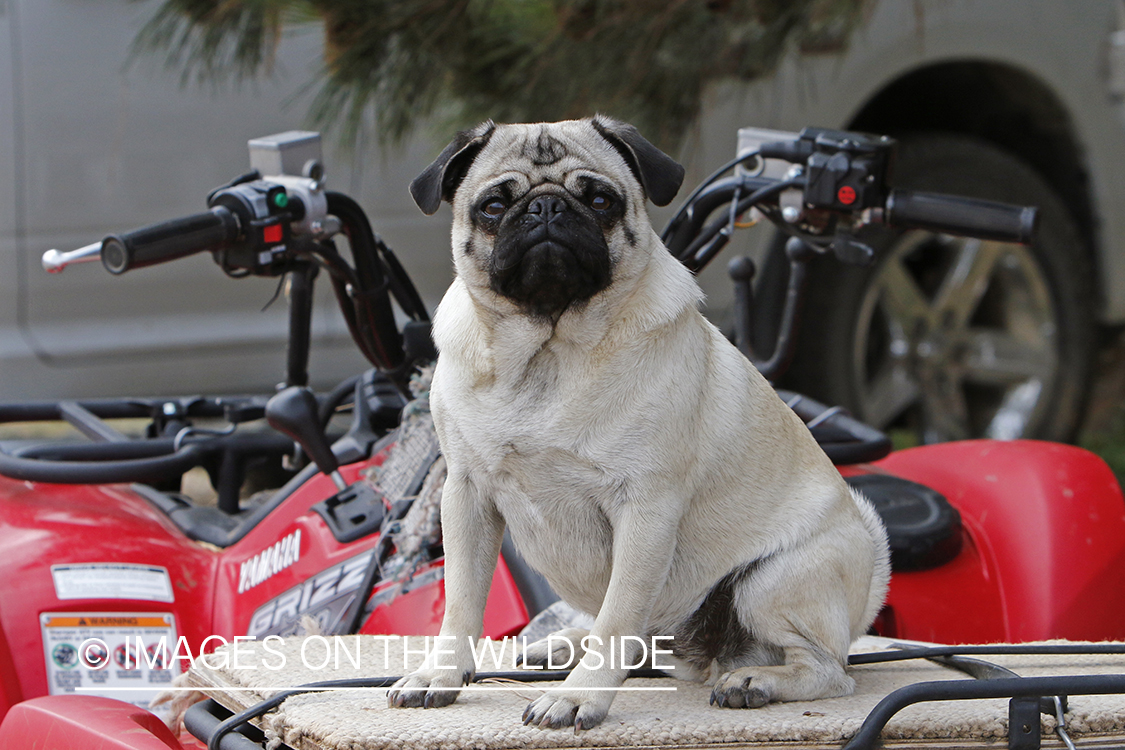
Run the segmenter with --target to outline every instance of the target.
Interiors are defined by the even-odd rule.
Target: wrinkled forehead
[[[479,190],[486,190],[499,182],[514,181],[525,191],[544,182],[556,183],[572,189],[577,181],[584,177],[594,176],[613,182],[618,189],[626,191],[632,176],[622,156],[586,121],[568,121],[560,123],[498,126],[470,169],[468,182]]]

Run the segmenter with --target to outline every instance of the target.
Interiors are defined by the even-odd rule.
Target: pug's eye
[[[481,205],[480,212],[491,218],[497,218],[504,214],[508,206],[500,199],[493,198],[488,200]]]
[[[613,199],[603,193],[597,193],[590,199],[589,204],[592,209],[596,211],[603,212],[609,209],[613,203]]]

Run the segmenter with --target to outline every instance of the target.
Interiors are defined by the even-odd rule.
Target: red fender
[[[886,624],[894,637],[953,643],[978,642],[1016,642],[1060,638],[1079,640],[1125,639],[1125,500],[1115,475],[1098,456],[1073,446],[1026,440],[1006,442],[978,440],[941,444],[900,451],[864,469],[892,474],[924,484],[942,493],[961,514],[965,538],[964,550],[954,561],[930,571],[896,573],[892,579]]]
[[[8,750],[72,750],[77,747],[86,750],[183,750],[183,746],[157,716],[138,707],[111,699],[91,696],[58,695],[30,699],[11,708],[0,727],[0,746]]]

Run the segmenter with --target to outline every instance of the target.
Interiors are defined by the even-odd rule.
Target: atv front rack
[[[878,744],[882,730],[893,717],[908,706],[926,702],[975,700],[1009,698],[1007,739],[1009,750],[1039,750],[1042,743],[1039,716],[1045,714],[1055,719],[1055,732],[1069,750],[1076,750],[1067,730],[1068,695],[1088,695],[1125,694],[1125,674],[1022,677],[1006,667],[973,658],[967,655],[1019,654],[1024,655],[1081,655],[1125,653],[1125,644],[1072,645],[1056,644],[1047,646],[970,646],[905,649],[901,651],[854,655],[849,660],[850,665],[877,663],[894,658],[923,658],[969,674],[973,680],[920,682],[894,691],[879,702],[867,716],[859,730],[842,750],[873,750]]]

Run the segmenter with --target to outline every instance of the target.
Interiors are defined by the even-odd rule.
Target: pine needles
[[[180,70],[185,82],[245,78],[269,73],[280,37],[288,25],[321,22],[325,37],[325,77],[312,108],[318,126],[336,130],[346,143],[373,132],[382,143],[396,143],[426,118],[464,126],[489,118],[501,121],[557,120],[603,112],[632,122],[662,147],[674,149],[698,113],[707,84],[727,77],[750,79],[769,72],[790,43],[817,49],[840,46],[860,18],[865,0],[462,0],[167,0],[138,37],[138,49],[165,52],[167,62]]]

